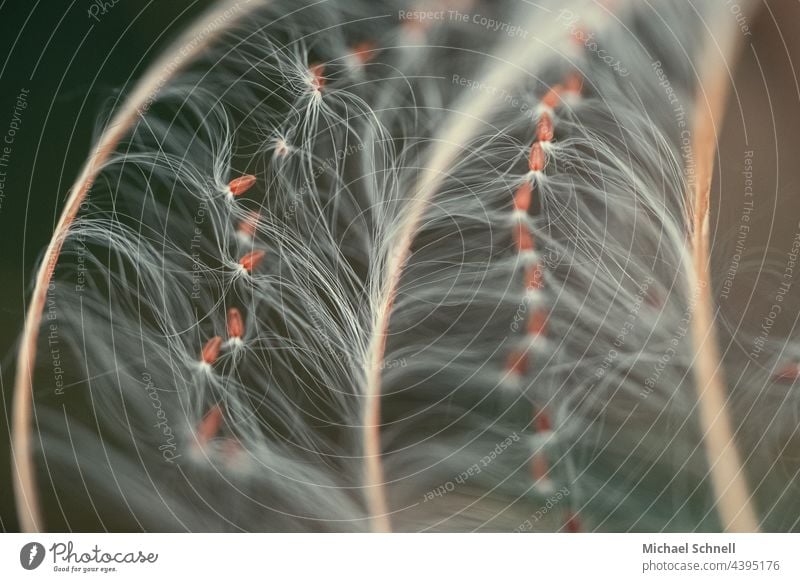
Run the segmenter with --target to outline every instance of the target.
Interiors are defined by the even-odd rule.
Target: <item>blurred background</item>
[[[105,0],[74,0],[70,2],[0,0],[0,238],[0,387],[4,403],[0,462],[0,531],[18,531],[13,494],[9,443],[11,405],[16,349],[33,275],[58,218],[69,189],[88,154],[94,136],[120,93],[128,91],[160,50],[180,33],[189,21],[212,3],[208,0]]]

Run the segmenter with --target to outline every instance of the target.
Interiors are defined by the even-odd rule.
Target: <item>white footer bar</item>
[[[0,572],[3,580],[171,580],[170,576],[192,576],[191,580],[230,582],[239,580],[413,582],[441,579],[454,581],[579,580],[716,580],[727,582],[731,580],[800,581],[800,534],[389,534],[5,534],[0,537]]]

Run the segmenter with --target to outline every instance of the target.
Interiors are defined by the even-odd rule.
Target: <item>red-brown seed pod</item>
[[[564,530],[569,533],[581,533],[581,527],[579,518],[571,511],[567,513],[567,518],[564,526]]]
[[[248,174],[231,180],[228,185],[230,191],[233,196],[240,196],[250,189],[256,183],[256,177]]]
[[[364,64],[370,61],[374,57],[377,44],[373,41],[366,41],[355,44],[352,48],[350,53],[357,59],[360,64]]]
[[[567,92],[575,94],[580,94],[582,91],[584,80],[582,75],[577,71],[571,71],[565,80],[564,84],[566,93]]]
[[[560,84],[552,86],[541,100],[542,104],[547,107],[551,109],[555,108],[560,104],[561,100],[561,93],[563,88]]]
[[[541,309],[535,309],[530,315],[528,320],[527,331],[530,336],[543,336],[546,330],[547,319],[547,315],[545,311]]]
[[[549,471],[549,466],[546,458],[543,453],[539,452],[532,457],[530,466],[531,476],[536,483],[547,479]]]
[[[265,256],[266,252],[262,250],[256,250],[246,254],[239,259],[240,266],[248,272],[252,273],[254,269],[258,266]]]
[[[534,250],[534,241],[527,224],[520,222],[513,227],[515,243],[519,252],[530,251]]]
[[[218,434],[222,424],[223,418],[223,414],[220,405],[217,404],[212,406],[200,422],[197,428],[197,434],[198,440],[202,443],[206,443]]]
[[[549,416],[544,411],[540,411],[535,415],[534,420],[534,428],[537,433],[548,432],[552,431],[552,425]]]
[[[538,290],[542,289],[544,285],[542,267],[537,263],[528,266],[525,271],[525,288],[529,290]]]
[[[526,179],[517,189],[514,195],[514,208],[515,210],[527,212],[530,206],[532,198],[532,185],[530,181]]]
[[[227,315],[227,330],[229,338],[241,338],[244,333],[244,326],[242,317],[240,311],[234,307],[228,310]]]
[[[219,336],[214,336],[205,343],[201,352],[201,360],[205,363],[211,365],[216,361],[219,355],[222,342],[222,338]]]
[[[312,87],[314,91],[319,91],[325,86],[326,82],[324,75],[325,67],[323,64],[317,63],[309,66],[309,72],[311,76],[311,81]]]
[[[507,357],[506,365],[506,369],[513,374],[520,376],[527,373],[528,356],[525,351],[517,350],[512,350]]]
[[[543,141],[547,142],[552,141],[554,134],[554,128],[551,116],[547,112],[543,112],[539,118],[536,129],[536,137],[537,141]]]
[[[544,150],[540,142],[535,142],[531,148],[529,159],[529,170],[536,172],[540,172],[544,170],[547,160]]]
[[[790,363],[781,368],[773,377],[774,381],[793,382],[800,379],[800,365],[797,363]]]
[[[571,33],[571,39],[573,43],[577,46],[585,47],[586,42],[589,37],[589,33],[585,28],[581,26],[577,26]]]

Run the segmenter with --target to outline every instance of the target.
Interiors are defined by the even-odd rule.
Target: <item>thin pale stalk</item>
[[[42,531],[44,524],[36,482],[32,443],[33,417],[32,378],[36,357],[36,349],[47,292],[67,232],[99,171],[119,142],[128,132],[144,107],[153,99],[164,84],[206,48],[213,39],[228,26],[258,7],[265,5],[265,0],[244,2],[231,0],[225,0],[197,20],[150,68],[137,84],[134,90],[106,128],[72,188],[36,277],[35,285],[25,322],[18,358],[15,382],[13,412],[13,433],[14,487],[21,530],[29,532]]]
[[[692,293],[697,292],[696,308],[692,318],[692,337],[696,353],[693,371],[697,393],[699,416],[719,518],[723,529],[730,532],[754,532],[759,530],[759,524],[736,443],[731,416],[727,404],[728,396],[715,325],[715,304],[712,293],[712,280],[710,270],[710,193],[719,134],[732,81],[730,63],[740,51],[742,37],[734,20],[730,19],[729,25],[720,26],[715,35],[709,34],[711,44],[699,69],[700,83],[695,101],[694,134],[692,144],[696,162],[694,183],[690,185],[690,194],[693,199],[693,216],[691,238],[693,269]]]
[[[389,507],[386,498],[380,434],[381,414],[381,381],[386,339],[392,308],[404,265],[408,258],[414,236],[429,203],[468,142],[477,135],[498,103],[497,95],[519,83],[541,63],[556,54],[554,48],[565,35],[563,27],[553,26],[548,28],[546,34],[530,40],[513,39],[508,41],[491,61],[489,74],[482,80],[484,86],[493,89],[469,95],[456,106],[435,140],[438,145],[431,154],[430,163],[426,165],[415,189],[406,215],[393,244],[395,251],[389,258],[386,275],[379,297],[378,306],[366,362],[365,419],[363,431],[366,469],[366,489],[373,531],[390,531]],[[541,19],[547,15],[532,8],[524,29],[541,29]]]

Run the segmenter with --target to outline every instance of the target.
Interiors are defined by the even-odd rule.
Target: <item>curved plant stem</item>
[[[399,227],[378,299],[378,306],[366,362],[364,441],[367,498],[374,531],[390,531],[389,509],[386,497],[380,433],[382,364],[391,313],[402,271],[409,256],[411,245],[427,206],[469,141],[476,136],[487,123],[487,118],[499,103],[497,95],[519,83],[542,62],[552,57],[564,34],[563,28],[554,25],[543,35],[525,42],[516,39],[508,40],[489,61],[489,73],[482,80],[483,86],[493,89],[480,92],[477,97],[469,94],[455,106],[439,133],[429,160],[412,194],[407,214]],[[525,29],[541,28],[541,19],[548,16],[531,6],[526,18]]]
[[[730,63],[739,53],[742,37],[732,18],[729,23],[721,18],[726,23],[707,35],[712,46],[707,50],[699,69],[699,86],[695,101],[694,133],[692,146],[696,162],[694,183],[690,185],[693,216],[690,244],[693,258],[692,293],[697,293],[697,304],[692,319],[692,337],[696,353],[693,369],[698,401],[699,416],[717,509],[723,530],[731,532],[754,532],[759,530],[759,525],[744,471],[736,445],[733,427],[727,404],[728,397],[715,326],[715,308],[710,270],[710,192],[718,142],[718,136],[732,82]]]
[[[150,67],[106,128],[72,188],[36,277],[35,286],[27,312],[17,364],[14,393],[13,416],[13,437],[14,486],[20,526],[23,531],[34,532],[44,529],[32,455],[33,407],[32,378],[36,356],[36,349],[48,288],[66,235],[97,174],[119,142],[124,137],[140,114],[166,82],[206,48],[213,39],[227,27],[256,8],[264,5],[264,0],[243,2],[234,0],[225,0],[202,16]]]

